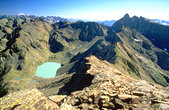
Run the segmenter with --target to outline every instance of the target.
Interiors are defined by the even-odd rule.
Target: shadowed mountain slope
[[[127,13],[124,17],[114,23],[112,27],[113,29],[114,30],[118,32],[118,30],[119,32],[121,28],[124,24],[124,26],[128,26],[135,29],[135,30],[139,32],[147,38],[156,46],[162,49],[166,49],[169,50],[169,44],[168,46],[169,40],[169,26],[162,25],[158,23],[156,23],[150,20],[143,17],[139,17],[139,18],[135,16],[131,18],[130,18],[128,14]]]

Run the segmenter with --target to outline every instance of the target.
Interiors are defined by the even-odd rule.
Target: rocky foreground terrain
[[[139,80],[135,79],[124,73],[119,69],[116,68],[115,65],[108,63],[110,62],[100,60],[94,56],[90,56],[81,61],[81,63],[84,63],[83,70],[83,76],[82,74],[83,79],[89,79],[87,80],[82,80],[79,84],[84,85],[81,89],[72,92],[68,95],[54,95],[46,97],[39,90],[35,89],[18,91],[1,98],[0,109],[5,110],[10,110],[8,109],[17,110],[72,110],[76,110],[80,109],[89,110],[106,110],[119,109],[142,110],[155,110],[153,109],[162,110],[169,110],[169,92],[167,91],[161,86],[154,83],[149,83],[143,80]],[[71,83],[68,84],[71,85]]]

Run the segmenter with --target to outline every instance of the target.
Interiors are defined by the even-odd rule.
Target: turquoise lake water
[[[47,62],[37,67],[37,69],[35,75],[36,76],[44,78],[54,78],[56,76],[56,72],[61,66],[61,64],[53,62]]]

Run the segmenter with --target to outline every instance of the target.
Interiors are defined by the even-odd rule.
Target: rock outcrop
[[[37,89],[34,89],[30,90],[25,90],[12,93],[0,99],[0,109],[3,110],[56,110],[60,107],[58,105],[46,97],[44,97],[42,93],[38,90]]]
[[[102,61],[93,56],[86,58],[90,62],[86,63],[91,66],[90,67],[85,74],[89,74],[94,76],[90,86],[86,87],[82,90],[73,92],[68,96],[63,98],[61,102],[56,100],[57,103],[60,103],[60,107],[64,106],[63,105],[72,107],[76,109],[128,109],[132,109],[136,110],[146,108],[144,109],[149,109],[151,110],[152,108],[157,109],[165,109],[167,110],[169,107],[169,95],[168,91],[163,90],[161,86],[159,85],[154,84],[150,84],[147,82],[143,80],[137,80],[125,74],[106,61]]]

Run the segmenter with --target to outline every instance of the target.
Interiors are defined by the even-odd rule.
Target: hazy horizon
[[[121,18],[127,13],[131,16],[130,17],[134,16],[138,16],[138,17],[142,16],[146,18],[153,19],[169,20],[169,15],[168,10],[169,12],[169,6],[168,8],[169,1],[165,0],[144,0],[140,1],[136,0],[1,0],[0,3],[0,14],[3,15],[16,15],[20,13],[20,14],[41,16],[59,16],[64,18],[68,18],[79,19],[99,21],[108,20],[117,20]]]

